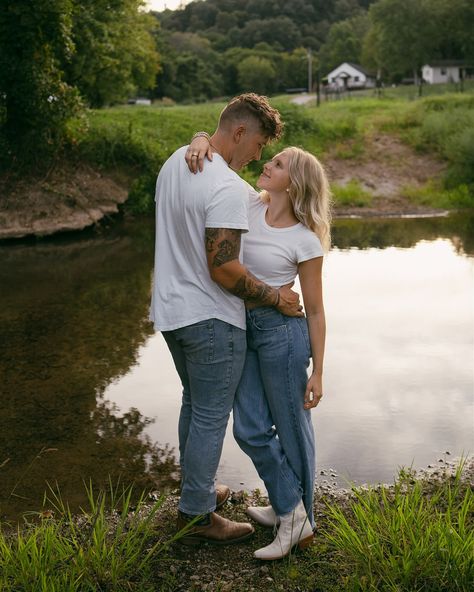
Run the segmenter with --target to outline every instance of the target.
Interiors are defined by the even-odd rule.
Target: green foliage
[[[331,188],[335,205],[340,206],[354,206],[359,207],[370,206],[373,199],[373,195],[362,187],[360,183],[356,180],[352,179],[349,182],[343,185],[333,184]]]
[[[244,90],[256,92],[261,94],[270,93],[274,90],[276,79],[276,71],[271,62],[266,58],[254,56],[249,56],[238,65],[238,79],[240,87]]]
[[[7,167],[17,160],[41,162],[47,160],[66,142],[70,140],[74,127],[70,125],[70,119],[81,113],[81,103],[77,91],[65,82],[60,65],[70,59],[74,48],[72,40],[72,5],[70,0],[42,0],[36,4],[33,11],[30,0],[17,0],[3,5],[0,14],[0,132],[0,166]]]
[[[391,79],[400,78],[409,74],[417,79],[421,66],[434,60],[445,59],[451,60],[456,59],[465,60],[468,66],[474,55],[474,43],[472,35],[474,24],[474,8],[470,0],[379,0],[369,8],[371,26],[363,42],[363,62],[369,67],[382,70]]]
[[[130,488],[120,491],[111,486],[109,492],[94,496],[90,485],[87,489],[90,508],[77,516],[73,516],[57,491],[51,489],[47,506],[55,508],[39,515],[39,524],[32,523],[10,534],[4,530],[0,530],[0,588],[5,592],[78,592],[98,590],[113,590],[118,592],[133,589],[145,590],[151,588],[150,562],[167,547],[167,543],[155,542],[155,517],[163,502],[163,497],[149,508],[143,495],[132,508],[132,492]]]
[[[74,43],[74,51],[71,59],[63,64],[68,82],[78,88],[81,94],[91,106],[98,107],[124,101],[138,91],[144,92],[154,87],[158,68],[158,56],[154,39],[158,26],[156,19],[142,12],[143,0],[94,0],[73,0],[72,23],[72,39]]]
[[[429,183],[425,186],[420,188],[414,188],[408,187],[403,190],[403,195],[415,203],[432,207],[443,209],[453,209],[474,208],[474,191],[470,191],[469,186],[465,184],[458,185],[452,189],[447,189],[440,187],[434,183]]]
[[[348,512],[334,505],[327,506],[331,520],[324,534],[328,541],[338,552],[339,563],[352,566],[344,589],[356,591],[369,591],[428,590],[432,592],[464,592],[471,589],[474,579],[474,532],[472,528],[472,514],[474,510],[474,494],[461,480],[461,467],[453,478],[448,476],[435,485],[414,478],[410,471],[401,471],[398,480],[392,488],[383,487],[353,490],[354,499]]]
[[[330,28],[325,44],[321,48],[320,55],[323,71],[328,72],[335,68],[343,62],[350,62],[361,63],[362,59],[362,47],[364,38],[369,28],[369,20],[366,12],[362,12],[351,18],[334,24]]]

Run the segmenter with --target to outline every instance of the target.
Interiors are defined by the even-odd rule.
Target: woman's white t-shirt
[[[278,288],[293,281],[297,275],[299,263],[317,257],[323,256],[324,252],[317,235],[300,222],[290,227],[282,228],[272,227],[264,220],[268,205],[261,201],[259,193],[249,186],[249,232],[243,236],[243,263],[252,274],[262,281],[273,287]]]

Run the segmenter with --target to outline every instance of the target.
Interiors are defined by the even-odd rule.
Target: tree
[[[64,81],[60,65],[70,59],[74,48],[71,37],[72,23],[72,6],[70,0],[39,0],[34,3],[30,0],[6,0],[0,12],[0,112],[3,141],[0,157],[5,165],[10,165],[13,159],[35,159],[39,162],[59,148],[68,137],[70,131],[68,125],[70,119],[80,112],[81,106],[77,92]]]
[[[422,65],[432,58],[436,50],[436,25],[432,14],[431,0],[380,0],[369,8],[369,15],[372,29],[371,33],[372,45],[377,53],[375,59],[391,74],[404,74],[411,70],[416,83]]]
[[[369,29],[369,21],[367,13],[361,12],[360,14],[332,25],[328,35],[327,40],[320,50],[320,57],[324,72],[329,72],[343,62],[351,62],[360,63],[361,61],[363,40]]]
[[[276,71],[271,62],[266,58],[254,56],[249,56],[242,61],[238,67],[238,80],[242,90],[251,91],[261,94],[268,94],[274,91],[276,80]]]
[[[154,38],[158,24],[156,19],[140,10],[144,3],[143,0],[74,0],[74,9],[72,14],[73,26],[72,38],[75,45],[75,51],[70,62],[64,63],[68,83],[75,85],[90,105],[97,107],[122,101],[139,90],[146,91],[154,86],[159,66],[159,59]]]

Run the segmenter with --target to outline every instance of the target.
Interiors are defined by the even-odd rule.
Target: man
[[[233,522],[216,514],[216,491],[214,483],[227,423],[245,360],[246,344],[244,299],[260,305],[275,306],[284,314],[295,316],[299,314],[299,297],[287,287],[274,289],[252,276],[240,262],[241,234],[247,231],[248,187],[235,172],[254,159],[259,159],[266,142],[280,137],[282,128],[279,113],[269,105],[266,98],[250,93],[235,98],[223,109],[216,132],[211,139],[214,152],[213,161],[207,164],[202,174],[195,176],[190,172],[184,158],[186,147],[180,148],[166,161],[158,176],[156,192],[156,232],[155,273],[151,313],[156,329],[162,332],[171,353],[183,387],[182,403],[178,427],[182,485],[178,516],[178,527],[182,528],[191,520],[196,521],[182,541],[192,545],[204,541],[219,544],[239,542],[251,536],[253,529],[250,524]],[[219,492],[219,506],[229,493],[228,488]]]

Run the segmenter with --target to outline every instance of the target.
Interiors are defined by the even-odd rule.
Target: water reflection
[[[462,212],[447,217],[425,218],[415,218],[357,219],[336,219],[333,228],[333,244],[339,248],[348,248],[355,247],[359,249],[364,249],[373,247],[382,248],[393,246],[408,248],[415,246],[420,240],[434,240],[438,238],[445,238],[451,241],[457,252],[474,255],[474,215],[469,212]]]
[[[41,501],[46,481],[57,482],[61,491],[73,504],[83,499],[82,480],[91,478],[100,486],[109,475],[138,482],[140,486],[163,481],[176,483],[176,467],[170,450],[154,444],[145,433],[151,422],[134,409],[121,414],[111,403],[101,400],[105,387],[125,375],[135,363],[138,349],[150,335],[150,327],[146,319],[148,308],[151,260],[150,245],[153,235],[135,228],[132,239],[125,227],[120,236],[112,234],[81,240],[46,241],[31,245],[2,246],[1,251],[0,276],[0,364],[2,412],[0,419],[0,464],[9,459],[0,469],[0,513],[10,515],[17,509],[36,509]],[[54,449],[38,455],[43,449]]]
[[[2,409],[0,420],[0,515],[39,508],[46,481],[57,483],[72,506],[83,503],[83,479],[104,483],[109,476],[138,483],[138,488],[176,486],[178,475],[172,448],[177,442],[176,426],[180,400],[178,379],[161,335],[154,335],[147,320],[153,252],[153,220],[119,224],[101,233],[38,242],[0,245],[0,382]],[[358,481],[389,480],[400,464],[426,464],[444,449],[460,452],[473,449],[471,438],[473,395],[472,357],[473,347],[473,258],[465,255],[474,253],[474,215],[460,214],[449,218],[390,220],[337,220],[334,229],[334,247],[325,264],[325,297],[329,326],[325,382],[328,395],[314,417],[318,438],[319,468],[333,468]],[[234,488],[261,486],[249,461],[236,446],[228,431],[219,475]]]

